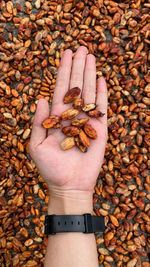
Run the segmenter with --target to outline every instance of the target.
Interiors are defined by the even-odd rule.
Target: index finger
[[[64,111],[65,105],[63,102],[63,99],[65,94],[69,88],[70,75],[71,71],[72,61],[72,51],[69,49],[67,49],[63,54],[58,71],[56,82],[56,87],[55,87],[53,99],[51,109],[51,115],[59,115]]]
[[[104,125],[107,125],[107,86],[104,78],[102,77],[98,79],[97,90],[97,95],[96,99],[97,109],[101,111],[101,112],[105,114],[104,116],[99,118],[100,122]]]

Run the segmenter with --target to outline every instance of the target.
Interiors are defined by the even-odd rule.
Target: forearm
[[[58,233],[55,235],[49,235],[48,240],[47,252],[45,258],[45,263],[44,267],[71,267],[69,266],[76,267],[98,267],[98,260],[95,236],[94,234],[74,233]],[[77,193],[72,191],[71,196],[66,194],[65,196],[61,196],[53,197],[50,193],[50,200],[48,210],[48,214],[54,214],[59,215],[68,214],[78,215],[86,213],[93,213],[92,194],[89,193],[83,196],[82,192]]]

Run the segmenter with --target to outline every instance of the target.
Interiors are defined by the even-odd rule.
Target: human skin
[[[56,85],[51,110],[49,110],[48,102],[44,99],[40,99],[38,102],[33,124],[29,148],[30,154],[36,165],[41,175],[47,183],[49,189],[50,197],[48,208],[48,214],[54,214],[58,215],[69,214],[77,214],[92,213],[93,209],[92,199],[94,186],[103,162],[107,137],[107,88],[104,78],[99,78],[96,84],[96,62],[95,57],[91,54],[87,55],[87,47],[80,46],[72,59],[72,52],[69,48],[63,54],[57,76]],[[46,130],[41,125],[44,119],[50,115],[57,115],[61,116],[62,112],[72,106],[72,104],[64,104],[63,101],[64,96],[68,89],[77,86],[81,89],[85,104],[90,103],[96,103],[97,109],[106,114],[98,119],[90,118],[90,124],[96,129],[98,136],[96,140],[92,140],[87,152],[83,153],[76,147],[66,151],[61,150],[60,143],[65,137],[60,129],[52,129]],[[52,267],[56,266],[67,267],[74,267],[79,266],[94,267],[98,266],[98,262],[95,238],[94,234],[74,233],[59,233],[48,237],[48,242],[47,251],[45,259],[45,267]],[[69,125],[70,121],[64,121],[63,126]],[[85,113],[81,113],[78,117],[86,117]]]

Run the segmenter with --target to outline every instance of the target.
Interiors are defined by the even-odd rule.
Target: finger
[[[42,125],[43,120],[47,118],[49,115],[49,107],[48,102],[44,99],[40,99],[38,102],[36,111],[33,124],[31,136],[30,141],[30,146],[31,150],[38,146],[40,144],[45,140],[46,136],[46,129],[43,128]]]
[[[97,90],[97,95],[96,102],[98,111],[99,109],[102,113],[106,113],[105,114],[104,116],[99,118],[99,119],[102,123],[107,124],[107,86],[104,78],[102,77],[98,79]]]
[[[73,64],[72,69],[70,83],[70,89],[77,86],[78,87],[82,90],[83,84],[83,80],[84,70],[86,58],[87,52],[87,48],[83,46],[82,46],[78,48],[76,52],[73,60]]]
[[[84,99],[85,104],[91,103],[95,103],[96,84],[96,61],[95,57],[92,54],[88,54],[90,55],[87,55],[85,67],[84,78],[84,82],[82,95]]]
[[[63,54],[58,71],[56,82],[56,86],[54,92],[54,93],[51,110],[51,114],[58,115],[60,115],[64,109],[65,105],[63,102],[63,99],[66,92],[69,88],[70,75],[71,71],[72,61],[72,51],[69,49],[67,49]]]

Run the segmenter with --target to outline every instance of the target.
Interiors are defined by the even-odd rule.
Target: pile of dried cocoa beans
[[[150,125],[150,70],[149,66],[150,54],[149,49],[150,23],[149,19],[150,9],[150,0],[62,0],[32,0],[0,0],[0,139],[1,143],[0,150],[0,266],[28,267],[35,266],[42,267],[47,245],[47,237],[43,234],[45,216],[47,212],[49,197],[47,185],[41,176],[29,154],[29,141],[38,99],[45,98],[50,104],[52,101],[56,82],[57,72],[63,52],[68,48],[75,52],[79,46],[83,45],[87,47],[89,53],[95,54],[96,60],[96,70],[97,78],[102,76],[106,79],[108,91],[108,137],[103,165],[100,170],[93,198],[94,214],[105,217],[106,230],[104,234],[99,232],[96,236],[99,264],[106,267],[150,267],[149,257],[150,249]],[[80,148],[86,149],[78,135],[72,138],[78,138]],[[84,112],[85,117],[89,119],[88,125],[92,119]],[[84,131],[89,139],[83,125],[80,129]],[[90,139],[93,144],[95,140]]]

